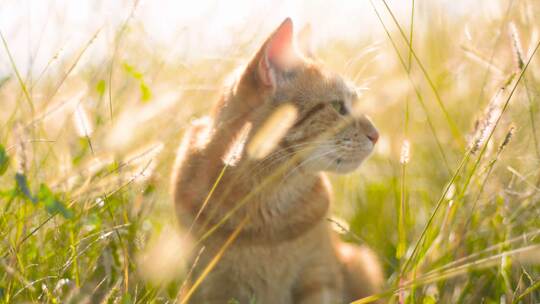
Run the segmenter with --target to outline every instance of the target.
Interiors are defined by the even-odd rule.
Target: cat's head
[[[328,70],[318,62],[301,53],[296,46],[291,19],[287,18],[269,37],[250,63],[247,70],[251,85],[257,88],[263,103],[258,107],[266,107],[267,111],[259,111],[267,114],[284,103],[291,103],[297,109],[297,119],[280,143],[280,148],[299,153],[307,151],[300,161],[302,169],[312,171],[330,171],[344,173],[356,169],[367,156],[371,153],[379,135],[373,124],[364,114],[354,110],[355,104],[360,102],[356,87],[341,76]]]

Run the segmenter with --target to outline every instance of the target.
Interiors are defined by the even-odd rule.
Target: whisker
[[[282,182],[295,172],[297,171],[303,166],[310,162],[321,158],[332,153],[336,152],[335,148],[334,150],[327,151],[314,156],[303,161],[292,169],[292,170],[288,172],[282,180]]]
[[[251,174],[255,170],[263,170],[285,159],[304,152],[307,154],[317,148],[324,147],[334,147],[336,144],[328,140],[326,141],[320,141],[304,143],[301,143],[289,146],[284,149],[277,150],[273,152],[263,159],[254,167],[247,173]],[[292,148],[302,148],[292,151],[287,151]]]

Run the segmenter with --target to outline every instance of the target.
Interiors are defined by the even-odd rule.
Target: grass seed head
[[[297,117],[297,109],[292,105],[287,103],[282,105],[276,109],[264,123],[250,141],[247,147],[247,152],[250,157],[257,159],[261,159],[268,155],[278,144],[281,139],[285,136],[287,132],[294,123]]]
[[[493,130],[498,119],[502,112],[503,98],[505,91],[506,86],[497,91],[497,93],[493,96],[486,109],[482,118],[476,121],[474,134],[470,146],[470,150],[472,154],[476,153],[486,142]]]
[[[515,127],[512,123],[509,128],[507,132],[503,141],[499,147],[499,151],[501,151],[508,145],[512,138],[516,128]]]
[[[517,70],[522,70],[525,64],[524,57],[523,48],[522,50],[521,40],[516,25],[512,22],[509,26],[509,33],[512,44],[512,48],[513,54],[514,59]]]
[[[251,123],[246,123],[238,133],[235,139],[229,148],[223,159],[224,163],[229,166],[233,166],[237,164],[241,157],[244,150],[248,135],[251,129]]]
[[[400,163],[403,165],[407,164],[409,162],[410,158],[410,144],[408,140],[404,140],[402,144],[400,158]]]

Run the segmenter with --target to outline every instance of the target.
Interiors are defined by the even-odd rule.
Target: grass
[[[407,16],[395,13],[390,2],[373,0],[372,7],[385,34],[378,38],[327,42],[317,50],[319,57],[335,70],[351,78],[370,83],[361,104],[383,134],[374,155],[356,173],[345,176],[331,175],[336,200],[329,222],[335,222],[346,241],[368,244],[377,252],[384,266],[388,287],[380,294],[354,302],[365,303],[383,297],[393,303],[538,303],[540,299],[540,160],[538,156],[538,98],[540,94],[540,54],[536,54],[539,26],[530,16],[540,15],[540,5],[533,1],[501,1],[499,14],[474,14],[452,17],[437,9],[439,4],[412,1]],[[168,303],[179,302],[185,275],[193,266],[185,263],[191,241],[178,234],[169,189],[170,168],[187,123],[207,113],[219,94],[219,85],[238,64],[247,59],[264,36],[241,40],[220,58],[189,60],[164,56],[142,46],[148,38],[136,24],[137,2],[117,29],[103,65],[84,60],[104,31],[95,32],[75,53],[52,58],[37,78],[19,69],[7,33],[1,32],[3,62],[7,62],[11,72],[0,77],[0,301],[7,303],[34,302]],[[401,149],[406,140],[409,145],[406,160]],[[171,264],[152,263],[161,259]],[[171,250],[179,254],[163,254]],[[220,262],[217,255],[212,264]]]

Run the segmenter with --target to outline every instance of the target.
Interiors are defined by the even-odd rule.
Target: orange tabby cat
[[[267,40],[242,72],[224,92],[210,118],[200,119],[191,126],[181,145],[173,174],[174,197],[179,217],[196,240],[203,238],[204,249],[194,270],[195,279],[219,252],[233,233],[236,237],[220,257],[219,261],[191,296],[191,303],[225,303],[232,299],[243,303],[342,303],[367,296],[378,291],[382,283],[380,264],[369,249],[340,242],[329,226],[326,217],[332,197],[330,185],[322,171],[345,173],[356,169],[370,153],[378,138],[378,133],[370,121],[364,115],[352,115],[352,107],[358,98],[354,88],[339,76],[326,70],[317,62],[300,54],[295,47],[292,21],[287,18]],[[298,110],[296,120],[271,153],[262,159],[252,157],[242,148],[236,160],[224,169],[225,159],[232,148],[242,140],[240,133],[247,131],[244,141],[248,143],[275,110],[287,102]],[[202,205],[216,183],[207,205]]]

